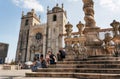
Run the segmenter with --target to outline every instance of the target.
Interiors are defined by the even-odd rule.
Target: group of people
[[[43,57],[43,55],[42,53],[39,59],[39,57],[35,57],[31,68],[33,72],[37,71],[39,67],[40,68],[47,68],[46,62]]]
[[[52,64],[56,64],[57,60],[55,55],[50,51],[48,51],[48,54],[47,52],[46,57],[47,65]]]
[[[31,68],[33,72],[37,71],[38,68],[47,68],[49,64],[56,64],[57,60],[59,61],[63,61],[63,58],[64,60],[66,53],[65,55],[65,51],[61,50],[59,50],[58,54],[57,52],[57,57],[50,51],[49,50],[45,57],[45,58],[44,60],[43,55],[42,53],[39,59],[39,57],[35,57]]]

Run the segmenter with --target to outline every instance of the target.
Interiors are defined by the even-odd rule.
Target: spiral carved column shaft
[[[83,10],[84,10],[85,15],[84,19],[86,23],[85,26],[88,27],[95,27],[96,25],[96,23],[94,19],[94,9],[93,8],[94,4],[93,0],[82,0],[84,4]]]
[[[101,46],[103,42],[99,39],[99,33],[95,31],[97,30],[101,29],[100,28],[96,26],[96,23],[94,17],[94,4],[93,0],[82,0],[84,5],[83,8],[83,9],[85,16],[84,15],[85,25],[84,34],[86,38],[85,46],[86,46],[88,52],[89,50],[88,54],[91,56],[100,55],[104,54],[102,53],[103,49]]]

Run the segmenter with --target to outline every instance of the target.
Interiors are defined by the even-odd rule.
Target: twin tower
[[[32,61],[34,57],[39,57],[42,53],[45,57],[45,55],[48,51],[52,51],[55,55],[57,53],[59,49],[63,47],[63,37],[62,37],[59,35],[65,33],[65,25],[67,21],[66,13],[64,9],[63,8],[63,3],[61,7],[58,6],[58,3],[56,6],[52,8],[52,10],[47,9],[47,20],[45,24],[42,24],[40,20],[41,20],[36,14],[34,10],[35,9],[33,9],[25,15],[23,14],[25,13],[22,13],[20,29],[18,42],[17,46],[16,57],[16,62],[21,62]]]

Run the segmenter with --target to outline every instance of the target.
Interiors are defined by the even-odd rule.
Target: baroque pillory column
[[[102,42],[99,38],[99,33],[96,31],[100,29],[100,28],[96,26],[96,23],[94,19],[94,4],[93,0],[82,0],[84,4],[83,9],[85,16],[84,18],[85,22],[85,26],[84,33],[86,37],[86,39],[87,39],[85,44],[87,47],[89,51],[89,55],[100,55],[101,52],[95,52],[98,51],[102,48],[100,48],[98,47],[102,45]]]

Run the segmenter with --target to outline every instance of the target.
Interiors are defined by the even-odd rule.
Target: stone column
[[[100,28],[96,26],[96,23],[94,17],[94,13],[95,15],[94,10],[94,4],[93,0],[82,0],[84,5],[83,7],[84,15],[85,13],[84,21],[85,19],[85,24],[84,35],[86,36],[86,40],[85,45],[87,48],[89,52],[89,55],[100,55],[101,53],[102,52],[97,52],[99,54],[93,53],[95,52],[98,50],[99,51],[103,50],[99,47],[102,45],[102,42],[99,38],[99,32],[97,30],[101,29]]]
[[[94,19],[94,9],[93,8],[94,4],[93,0],[82,0],[84,4],[83,8],[85,15],[84,19],[86,23],[85,26],[88,27],[95,27],[96,25],[96,23]]]
[[[93,8],[94,4],[93,0],[82,0],[84,4],[83,8],[85,15],[85,17],[84,17],[86,24],[85,22],[85,26],[84,33],[87,39],[86,45],[88,46],[101,45],[101,42],[99,38],[99,33],[96,31],[100,29],[100,28],[96,26],[96,23],[94,19],[94,9]]]

